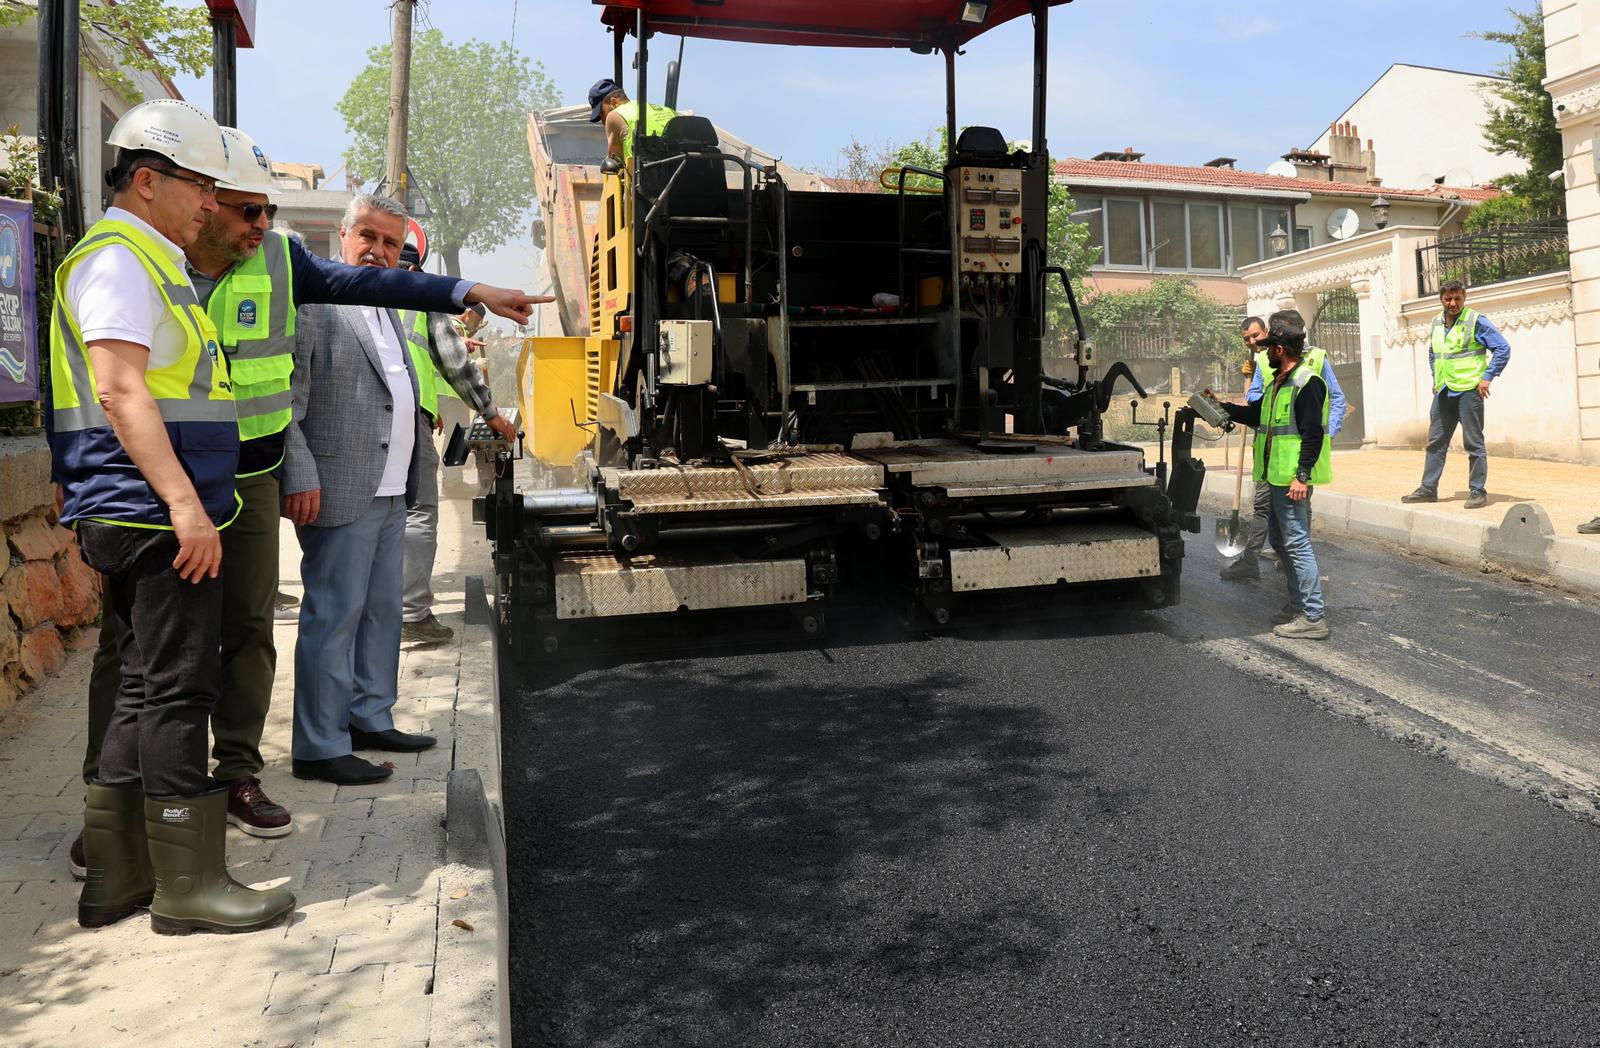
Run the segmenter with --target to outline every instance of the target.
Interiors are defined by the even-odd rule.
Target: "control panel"
[[[1021,270],[1022,228],[1022,172],[1018,169],[965,167],[961,169],[957,190],[957,247],[960,273],[1015,274]]]

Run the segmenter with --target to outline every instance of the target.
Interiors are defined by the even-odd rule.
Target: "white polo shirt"
[[[375,497],[405,495],[409,469],[415,445],[417,402],[406,360],[406,352],[385,310],[367,306],[359,307],[376,344],[393,405],[390,434],[383,473]]]
[[[78,322],[84,344],[98,340],[120,340],[144,346],[150,350],[147,371],[169,366],[182,356],[189,342],[185,325],[170,310],[148,271],[129,247],[119,243],[98,249],[75,265],[66,289],[66,300]],[[105,217],[140,228],[175,264],[178,273],[184,274],[182,249],[132,212],[112,206]],[[186,274],[178,279],[188,284]]]

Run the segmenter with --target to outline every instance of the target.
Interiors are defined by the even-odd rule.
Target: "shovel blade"
[[[1239,511],[1234,511],[1229,514],[1217,517],[1215,538],[1217,550],[1225,557],[1235,557],[1243,553],[1247,545],[1248,531],[1248,522],[1241,519]]]

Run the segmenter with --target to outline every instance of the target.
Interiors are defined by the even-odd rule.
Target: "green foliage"
[[[1237,326],[1225,304],[1201,292],[1195,280],[1187,275],[1158,276],[1146,287],[1130,291],[1105,292],[1094,295],[1084,306],[1085,319],[1101,356],[1108,361],[1125,357],[1124,343],[1156,346],[1169,359],[1225,364],[1238,359],[1241,349]]]
[[[1549,96],[1542,85],[1547,73],[1542,15],[1536,4],[1532,11],[1507,10],[1513,21],[1512,29],[1478,32],[1478,38],[1508,46],[1511,53],[1495,70],[1508,81],[1489,86],[1499,101],[1484,129],[1485,140],[1494,153],[1522,158],[1529,166],[1524,173],[1501,177],[1496,184],[1528,201],[1533,213],[1559,213],[1564,210],[1564,192],[1558,184],[1552,184],[1547,176],[1563,167],[1564,159],[1562,141]]]
[[[123,96],[131,104],[143,99],[124,69],[148,72],[167,79],[181,71],[197,76],[204,75],[212,65],[212,31],[205,6],[181,6],[161,0],[118,0],[114,3],[80,0],[80,22],[82,35],[93,47],[81,49],[82,60],[100,82]],[[0,30],[21,25],[37,17],[37,4],[20,0],[0,0]],[[108,57],[100,60],[96,48]]]
[[[463,248],[488,252],[526,230],[523,218],[533,202],[531,162],[526,140],[526,120],[530,110],[561,105],[560,94],[539,63],[531,64],[506,44],[494,45],[475,40],[459,45],[449,44],[436,28],[413,37],[407,165],[432,214],[421,221],[434,245],[444,255],[447,272],[459,276],[459,253]],[[391,50],[385,45],[368,51],[369,65],[358,74],[337,106],[354,140],[344,156],[351,170],[375,179],[385,170]]]
[[[1463,221],[1462,230],[1467,233],[1477,232],[1487,228],[1524,222],[1536,217],[1533,203],[1526,197],[1518,195],[1507,195],[1485,201],[1472,209]]]
[[[0,164],[6,165],[0,168],[0,196],[32,201],[35,220],[42,224],[53,224],[60,215],[62,204],[61,196],[45,191],[39,184],[38,142],[33,139],[21,136],[19,125],[12,124],[0,136]]]

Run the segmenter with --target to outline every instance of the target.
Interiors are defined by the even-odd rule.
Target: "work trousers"
[[[434,602],[431,581],[436,558],[439,515],[439,498],[438,475],[441,460],[434,442],[430,438],[421,449],[422,460],[416,504],[406,512],[404,548],[404,588],[402,620],[408,623],[421,622],[430,616]]]
[[[185,581],[172,566],[180,546],[171,530],[117,526],[86,521],[79,524],[78,533],[85,561],[104,576],[103,632],[111,635],[120,659],[119,684],[105,728],[96,781],[104,785],[140,784],[146,795],[159,798],[193,796],[209,789],[206,757],[207,723],[220,691],[222,578]]]
[[[1255,483],[1253,511],[1247,535],[1246,547],[1237,559],[1243,561],[1257,561],[1266,544],[1272,509],[1272,486],[1263,480]],[[1305,503],[1307,531],[1310,527],[1311,511],[1309,498]]]
[[[221,681],[217,703],[210,717],[216,780],[227,781],[258,775],[264,765],[260,745],[270,704],[276,664],[273,611],[278,582],[279,542],[279,483],[273,474],[238,479],[235,488],[243,504],[235,520],[221,531],[227,583],[222,592],[220,619]],[[95,781],[104,735],[114,707],[121,674],[118,649],[110,630],[104,628],[94,657],[89,694],[89,726],[83,772],[85,784]]]
[[[1269,541],[1278,555],[1287,583],[1290,604],[1310,621],[1320,620],[1325,613],[1319,566],[1310,542],[1309,525],[1311,495],[1298,502],[1289,497],[1290,487],[1270,486],[1271,511],[1268,529]]]
[[[1475,494],[1486,494],[1487,474],[1487,459],[1484,435],[1484,402],[1475,388],[1452,396],[1447,388],[1434,396],[1430,413],[1430,430],[1421,487],[1436,494],[1445,464],[1448,448],[1458,426],[1461,430],[1463,446],[1469,459],[1469,491]]]
[[[295,697],[292,754],[298,760],[322,760],[352,754],[349,726],[375,732],[393,728],[392,708],[396,700],[401,627],[402,583],[406,511],[404,496],[376,496],[367,510],[352,523],[333,527],[305,526],[296,528],[302,550],[303,594],[295,659]]]

